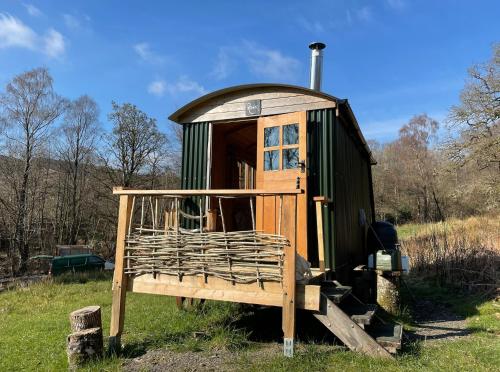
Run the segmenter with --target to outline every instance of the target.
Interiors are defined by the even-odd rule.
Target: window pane
[[[264,154],[264,170],[266,171],[273,170],[277,170],[279,165],[279,152],[278,150],[275,150],[271,151],[265,151]]]
[[[283,126],[283,145],[287,145],[298,144],[299,140],[298,133],[299,129],[299,125],[297,124],[289,124],[291,125],[287,125]]]
[[[299,157],[299,149],[297,148],[294,148],[290,149],[284,149],[283,152],[283,169],[291,169],[296,168],[298,167]]]
[[[274,127],[264,128],[264,147],[280,146],[279,145],[279,127],[275,126],[277,127]]]

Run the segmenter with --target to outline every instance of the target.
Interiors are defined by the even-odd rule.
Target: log
[[[400,276],[393,276],[389,274],[377,274],[377,302],[380,306],[383,309],[390,314],[395,316],[399,315],[400,311],[401,302],[400,295]]]
[[[69,368],[73,370],[79,367],[86,362],[102,357],[103,353],[103,342],[102,329],[97,327],[78,331],[70,334],[67,339],[67,352]]]
[[[100,306],[90,306],[74,311],[70,315],[71,332],[76,332],[92,328],[102,328],[101,317],[101,310]]]

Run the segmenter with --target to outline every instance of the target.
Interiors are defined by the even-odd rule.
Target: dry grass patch
[[[452,219],[444,222],[422,225],[407,225],[400,228],[401,241],[403,253],[409,256],[412,272],[422,278],[434,279],[441,285],[449,285],[458,286],[469,291],[496,292],[500,286],[499,278],[500,264],[500,215],[490,216],[473,217],[463,220]]]

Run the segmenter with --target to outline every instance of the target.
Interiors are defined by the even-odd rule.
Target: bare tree
[[[120,105],[113,102],[113,112],[109,114],[109,118],[113,125],[112,133],[108,136],[107,141],[111,160],[108,156],[108,165],[119,167],[121,177],[120,184],[125,187],[131,186],[134,182],[134,178],[147,166],[151,159],[157,159],[156,153],[164,153],[166,157],[166,146],[168,142],[166,136],[158,130],[156,120],[152,118],[132,104],[128,103]]]
[[[97,105],[93,99],[85,94],[69,104],[65,114],[63,124],[61,128],[61,142],[59,148],[59,156],[65,171],[69,176],[69,220],[66,238],[70,244],[75,244],[77,239],[78,234],[81,221],[81,205],[82,199],[85,195],[85,188],[87,179],[86,175],[94,152],[97,137],[100,133],[100,129],[98,123],[99,110]]]
[[[448,153],[455,166],[454,172],[459,175],[462,185],[454,195],[454,200],[462,206],[462,210],[470,210],[474,213],[499,210],[500,202],[500,42],[493,46],[493,55],[490,61],[473,67],[469,69],[469,79],[460,96],[461,104],[451,108],[449,116],[449,126],[453,133],[452,137],[447,143]]]
[[[407,166],[407,178],[409,189],[407,190],[419,196],[416,198],[418,210],[421,220],[426,222],[433,219],[430,212],[431,208],[430,204],[434,202],[439,220],[444,220],[444,216],[440,206],[436,191],[435,183],[436,173],[436,164],[434,153],[430,148],[433,140],[436,140],[436,135],[439,125],[437,121],[424,114],[413,117],[413,118],[399,130],[399,144],[402,148],[400,155],[402,160]]]
[[[461,165],[471,161],[477,164],[480,169],[492,167],[495,169],[497,178],[500,173],[500,43],[493,46],[493,58],[485,64],[474,66],[469,69],[469,80],[460,95],[461,105],[452,107],[449,118],[452,129],[458,129],[459,133],[458,138],[454,138],[449,144],[452,158]]]
[[[16,217],[14,239],[14,243],[20,255],[20,271],[24,273],[29,255],[29,240],[27,236],[29,219],[27,204],[33,161],[39,148],[47,134],[51,126],[64,110],[65,100],[56,94],[53,89],[51,76],[46,68],[37,68],[14,77],[12,81],[7,84],[5,92],[0,96],[0,112],[1,118],[6,128],[6,137],[11,147],[16,149],[18,160],[23,161],[21,176],[15,191],[15,197],[17,205],[15,209]]]

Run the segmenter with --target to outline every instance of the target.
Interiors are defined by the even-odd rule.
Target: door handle
[[[306,169],[306,161],[304,160],[302,160],[298,162],[298,164],[300,167],[302,173],[304,173]]]

